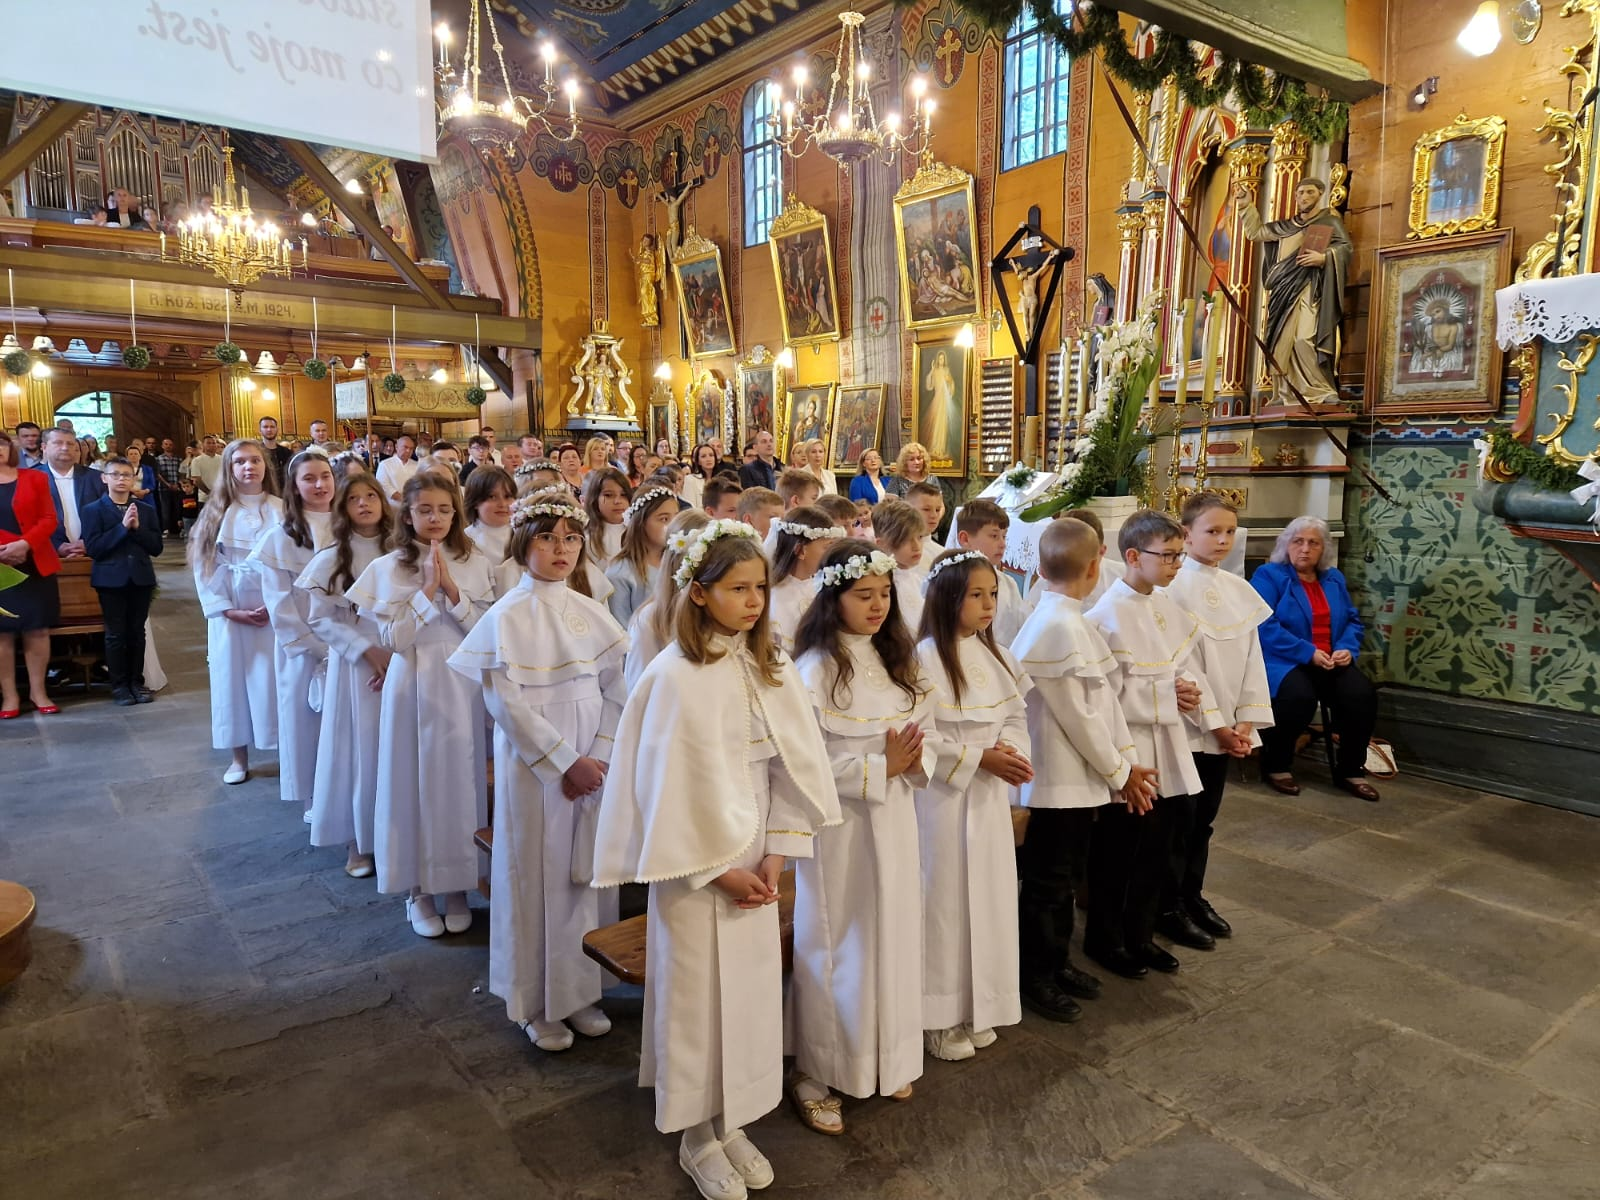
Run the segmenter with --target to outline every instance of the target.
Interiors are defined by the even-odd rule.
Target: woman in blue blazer
[[[876,448],[868,447],[861,452],[858,461],[858,474],[852,479],[849,489],[849,499],[853,502],[864,500],[875,506],[885,496],[886,490],[882,476],[883,462],[881,454]]]
[[[1286,796],[1300,794],[1291,769],[1296,742],[1315,716],[1319,701],[1328,706],[1338,746],[1332,769],[1335,784],[1362,799],[1376,802],[1379,793],[1363,777],[1368,746],[1376,720],[1376,691],[1355,664],[1364,630],[1341,572],[1326,564],[1330,537],[1325,521],[1306,515],[1291,522],[1278,539],[1270,560],[1257,568],[1250,581],[1274,612],[1258,629],[1274,706],[1274,726],[1262,730],[1262,775],[1270,787]]]

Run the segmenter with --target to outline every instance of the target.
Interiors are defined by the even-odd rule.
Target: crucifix
[[[680,219],[681,209],[691,190],[702,183],[705,177],[697,172],[691,176],[681,137],[676,137],[672,148],[666,151],[657,167],[660,181],[655,197],[667,207],[668,217],[665,247],[669,255],[680,249],[683,224]]]
[[[1027,218],[997,252],[990,264],[991,281],[1012,339],[1024,364],[1024,449],[1031,447],[1038,454],[1040,427],[1040,403],[1038,381],[1038,366],[1041,337],[1047,316],[1056,295],[1063,266],[1074,257],[1074,249],[1062,245],[1042,230],[1040,208],[1031,206]],[[1018,302],[1015,310],[1002,281],[1008,271],[1018,280]]]

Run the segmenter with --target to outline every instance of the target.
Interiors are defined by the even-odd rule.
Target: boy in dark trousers
[[[121,706],[152,702],[154,694],[144,687],[145,627],[156,583],[151,557],[162,553],[163,538],[154,507],[134,499],[132,493],[138,477],[128,460],[118,457],[108,460],[101,474],[108,493],[85,508],[81,514],[84,549],[92,560],[91,581],[99,596],[105,627],[105,649],[115,703]]]

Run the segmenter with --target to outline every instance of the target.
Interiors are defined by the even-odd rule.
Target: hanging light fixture
[[[877,118],[871,96],[872,66],[863,49],[861,29],[865,17],[857,11],[840,13],[842,31],[825,104],[807,95],[810,74],[804,66],[796,67],[792,75],[794,95],[787,95],[782,83],[775,81],[768,85],[775,112],[767,118],[776,140],[789,155],[800,158],[812,145],[846,168],[873,158],[888,163],[897,152],[925,153],[932,139],[931,120],[936,103],[926,95],[926,82],[920,75],[912,79],[913,110],[908,127],[904,127],[899,113],[889,112],[881,121]]]
[[[541,129],[560,142],[572,142],[579,134],[579,121],[576,112],[577,80],[570,78],[559,88],[555,80],[556,48],[548,41],[539,47],[544,77],[539,87],[541,102],[518,93],[512,85],[503,56],[503,48],[488,0],[468,0],[468,28],[458,69],[451,58],[452,33],[443,22],[434,30],[440,53],[436,67],[438,123],[440,135],[458,134],[480,151],[495,150],[514,160],[520,156],[516,139],[531,128]],[[496,96],[481,88],[484,61],[480,38],[486,25],[500,78]],[[557,91],[566,94],[567,116],[558,127]]]
[[[177,262],[204,268],[219,276],[238,299],[246,287],[264,276],[288,276],[291,272],[291,241],[282,238],[277,227],[269,222],[257,222],[249,205],[248,189],[237,184],[233,163],[233,147],[224,146],[224,180],[213,187],[211,210],[191,216],[179,225]],[[306,240],[301,239],[302,267],[306,262]],[[163,234],[163,258],[167,258]]]
[[[1498,46],[1501,36],[1499,17],[1499,5],[1497,0],[1484,0],[1477,7],[1472,17],[1457,37],[1457,44],[1469,54],[1479,57],[1489,54]]]

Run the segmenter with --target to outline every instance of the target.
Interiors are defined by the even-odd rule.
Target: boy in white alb
[[[1012,577],[1004,568],[1006,537],[1010,519],[1005,510],[992,500],[979,498],[971,501],[957,511],[955,520],[957,545],[963,549],[974,549],[983,553],[995,570],[998,582],[996,612],[992,628],[997,643],[1009,647],[1021,628],[1025,617],[1020,589]]]
[[[1084,952],[1114,972],[1129,978],[1142,978],[1148,968],[1174,972],[1180,962],[1152,940],[1169,872],[1173,833],[1187,800],[1202,789],[1187,739],[1190,726],[1208,730],[1225,752],[1237,745],[1238,737],[1224,721],[1206,685],[1198,660],[1198,624],[1163,589],[1176,575],[1184,555],[1182,526],[1164,514],[1142,509],[1127,520],[1118,536],[1126,573],[1087,614],[1112,650],[1116,667],[1114,678],[1135,748],[1133,759],[1157,771],[1159,797],[1150,813],[1138,816],[1117,805],[1105,807],[1096,825],[1090,863],[1090,913]]]
[[[1182,814],[1177,834],[1177,853],[1158,929],[1184,944],[1231,935],[1231,927],[1202,895],[1209,845],[1226,781],[1229,757],[1243,757],[1262,742],[1256,730],[1273,724],[1273,712],[1258,629],[1272,611],[1249,583],[1221,566],[1231,553],[1238,529],[1237,510],[1214,492],[1200,492],[1186,502],[1181,512],[1187,558],[1166,591],[1200,623],[1199,651],[1201,667],[1222,719],[1238,737],[1234,747],[1221,753],[1215,737],[1191,730],[1190,744],[1202,787],[1190,811]]]
[[[1102,989],[1099,980],[1073,966],[1068,955],[1074,920],[1076,878],[1085,869],[1096,813],[1109,805],[1126,806],[1130,813],[1148,812],[1156,793],[1155,772],[1130,760],[1134,744],[1110,678],[1116,672],[1110,648],[1083,616],[1083,598],[1093,590],[1101,562],[1099,537],[1089,525],[1075,520],[1053,522],[1039,538],[1039,601],[1012,643],[1013,654],[1035,685],[1025,703],[1036,778],[1021,788],[1022,802],[1031,812],[1019,858],[1020,890],[1019,912],[1022,1003],[1048,1020],[1075,1021],[1082,1013],[1074,998],[1095,999]]]
[[[922,566],[925,525],[922,515],[906,501],[888,497],[873,509],[873,526],[874,540],[878,548],[895,559],[894,587],[902,617],[914,636],[919,628],[924,604],[922,592],[927,572]]]

